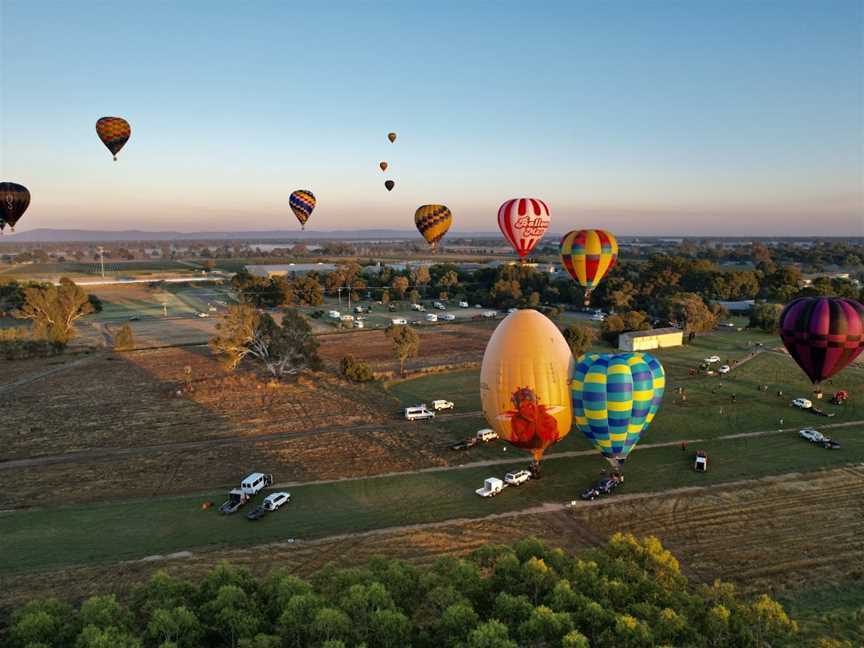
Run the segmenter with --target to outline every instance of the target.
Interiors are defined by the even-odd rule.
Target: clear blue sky
[[[663,0],[545,2],[231,2],[223,1],[121,2],[0,0],[0,177],[29,186],[34,199],[18,230],[46,227],[203,230],[297,228],[286,202],[293,188],[310,188],[320,200],[309,228],[413,227],[413,210],[422,203],[447,203],[455,215],[454,231],[495,231],[497,205],[512,196],[535,195],[551,204],[554,231],[603,225],[621,234],[864,234],[864,89],[864,17],[861,0],[751,2]],[[94,122],[102,115],[124,115],[132,124],[133,136],[115,164],[94,133]],[[382,187],[385,177],[397,181],[392,194]],[[377,167],[381,159],[392,165],[386,177]],[[392,129],[400,135],[393,145],[385,137]]]

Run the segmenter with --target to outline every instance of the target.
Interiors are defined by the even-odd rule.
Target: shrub
[[[354,356],[349,354],[343,357],[340,363],[340,374],[345,378],[351,382],[359,383],[368,382],[374,380],[374,374],[366,361],[356,359]]]

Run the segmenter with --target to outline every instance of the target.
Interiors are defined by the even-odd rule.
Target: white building
[[[251,274],[255,276],[264,277],[287,276],[288,277],[305,275],[310,272],[316,272],[322,274],[330,273],[336,270],[336,265],[328,263],[292,263],[290,264],[264,265],[247,265],[246,270]]]
[[[621,334],[618,339],[619,350],[628,351],[638,351],[658,349],[681,346],[683,343],[683,331],[676,328],[664,328],[639,331],[633,331]]]

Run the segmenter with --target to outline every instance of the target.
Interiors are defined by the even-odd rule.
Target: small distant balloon
[[[0,233],[8,224],[13,232],[15,225],[27,209],[30,202],[30,194],[27,188],[22,185],[11,182],[2,182],[0,185]]]
[[[301,223],[301,229],[305,230],[305,225],[314,210],[316,203],[316,199],[312,192],[307,190],[296,190],[290,195],[289,204],[298,221]]]
[[[382,173],[384,170],[385,172],[388,167],[388,163],[385,161],[381,161],[379,164],[380,169],[381,167]]]
[[[384,184],[387,190],[390,191],[395,187],[395,182],[392,180],[386,180]]]
[[[436,251],[438,243],[443,237],[449,229],[452,223],[452,212],[444,205],[433,204],[420,206],[415,213],[415,224],[418,230],[423,236],[432,248],[433,252]]]
[[[387,136],[389,140],[391,143],[395,142],[397,135],[395,132],[389,132]]]
[[[131,137],[131,128],[128,122],[121,117],[101,117],[96,124],[96,131],[98,136],[111,153],[115,161],[119,152]]]

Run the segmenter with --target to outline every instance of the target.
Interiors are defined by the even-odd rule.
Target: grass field
[[[233,546],[295,538],[310,539],[387,527],[435,522],[456,518],[472,518],[574,499],[608,465],[596,456],[546,459],[543,478],[490,500],[477,497],[474,492],[488,476],[526,465],[525,458],[506,466],[481,467],[298,486],[290,489],[294,500],[289,507],[252,525],[241,515],[224,518],[213,511],[200,511],[202,501],[222,502],[225,493],[210,492],[188,497],[155,498],[106,504],[22,511],[0,516],[0,572],[24,571],[138,558],[213,545]],[[864,427],[844,430],[842,451],[829,451],[809,445],[792,432],[762,437],[711,441],[699,445],[711,456],[711,470],[706,474],[695,474],[689,466],[693,456],[674,447],[637,450],[626,467],[626,494],[755,478],[795,471],[804,472],[864,461]]]

